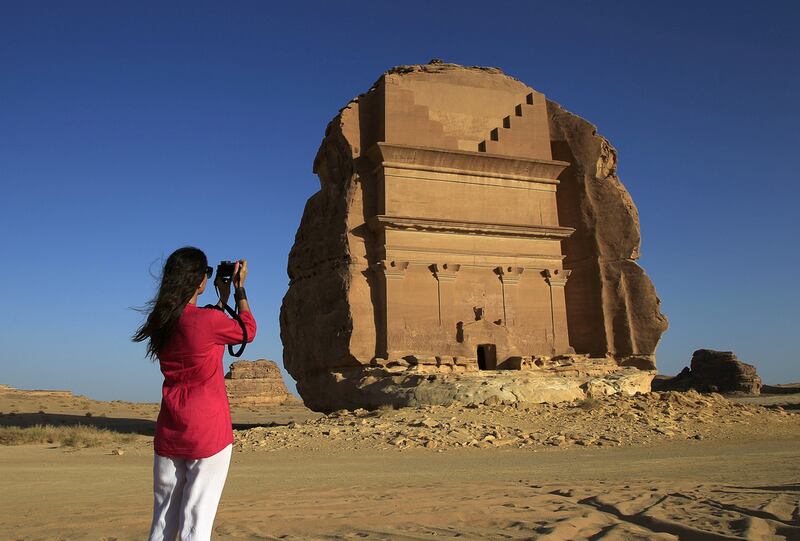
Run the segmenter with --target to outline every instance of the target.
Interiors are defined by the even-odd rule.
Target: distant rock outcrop
[[[684,391],[693,389],[704,392],[739,393],[758,395],[761,389],[761,379],[757,374],[754,366],[740,361],[733,352],[701,349],[694,352],[691,361],[691,365],[676,376],[671,378],[658,377],[652,383],[653,391],[664,391],[671,390]]]
[[[262,359],[254,361],[240,360],[231,364],[230,370],[225,377],[226,388],[230,405],[279,405],[300,402],[297,398],[289,392],[284,382],[279,369],[275,362]]]
[[[770,385],[766,385],[762,384],[761,389],[762,394],[796,394],[800,393],[800,382],[796,383],[782,384]]]

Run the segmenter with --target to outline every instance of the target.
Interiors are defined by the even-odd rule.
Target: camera
[[[234,268],[235,262],[231,261],[223,261],[218,264],[217,269],[217,276],[222,283],[228,284],[232,281],[233,277]]]

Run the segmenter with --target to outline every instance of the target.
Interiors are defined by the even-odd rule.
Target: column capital
[[[385,260],[381,260],[371,265],[372,270],[376,272],[382,272],[387,279],[400,279],[404,278],[407,269],[409,265],[409,261]]]
[[[498,266],[493,269],[500,279],[505,285],[514,285],[518,284],[525,269],[519,266]]]
[[[441,282],[451,282],[455,280],[457,272],[461,269],[461,264],[441,263],[443,264],[433,264],[429,267],[436,279]]]
[[[572,271],[571,270],[553,269],[544,269],[541,274],[544,276],[546,282],[551,286],[565,286],[570,275]]]

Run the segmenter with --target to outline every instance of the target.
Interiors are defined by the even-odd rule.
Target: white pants
[[[210,457],[195,460],[166,457],[154,453],[153,481],[154,485],[154,509],[149,541],[174,541],[178,532],[180,541],[206,541],[211,539],[212,528],[218,505],[226,479],[233,447],[229,444],[221,451]]]

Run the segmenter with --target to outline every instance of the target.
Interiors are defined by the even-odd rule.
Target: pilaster
[[[548,338],[554,353],[561,353],[569,350],[569,344],[568,329],[566,317],[566,311],[565,294],[564,289],[572,270],[556,269],[545,269],[542,274],[550,289],[550,300],[551,332]]]
[[[516,266],[499,266],[494,269],[500,280],[502,291],[503,313],[503,324],[506,326],[516,326],[517,312],[519,305],[519,294],[518,285],[524,271],[524,267]]]
[[[382,331],[385,337],[386,353],[391,357],[393,351],[402,350],[402,336],[393,336],[391,329],[403,331],[403,319],[402,301],[404,293],[404,281],[409,265],[409,261],[381,260],[370,267],[378,276],[384,278],[380,281],[382,285],[382,310],[378,311],[382,314],[383,319],[381,323]]]
[[[455,285],[456,275],[462,266],[458,264],[442,263],[429,266],[438,283],[439,309],[439,325],[447,327],[455,324]]]

